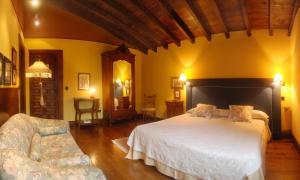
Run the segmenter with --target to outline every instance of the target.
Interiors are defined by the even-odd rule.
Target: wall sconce
[[[90,96],[91,94],[90,98],[92,98],[92,100],[95,96],[96,90],[96,88],[92,87],[89,89]]]
[[[281,86],[285,86],[285,81],[284,83],[283,77],[281,73],[277,73],[274,75],[273,82],[274,85],[279,87],[280,89]],[[286,100],[285,99],[284,95],[282,95],[281,98],[282,101]]]
[[[273,80],[273,84],[276,85],[278,85],[285,86],[285,82],[283,81],[283,77],[281,73],[276,73],[274,76]]]
[[[179,81],[186,82],[187,78],[185,74],[183,73],[181,73],[179,77]]]

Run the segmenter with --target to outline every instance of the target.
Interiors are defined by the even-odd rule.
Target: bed
[[[270,137],[268,129],[272,131],[273,138],[280,138],[280,88],[272,85],[272,79],[206,79],[204,80],[189,80],[187,83],[187,100],[186,108],[190,109],[200,103],[214,104],[219,108],[227,108],[231,104],[245,104],[254,106],[254,107],[267,113],[270,117],[268,122],[260,120],[252,120],[251,123],[239,122],[233,122],[224,117],[215,117],[209,118],[197,117],[193,117],[188,113],[178,116],[153,123],[138,126],[134,129],[129,138],[127,143],[131,149],[125,158],[137,160],[142,158],[147,165],[155,166],[162,173],[175,179],[264,179],[264,159],[267,141]]]

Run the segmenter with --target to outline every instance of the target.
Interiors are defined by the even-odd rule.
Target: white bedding
[[[203,179],[235,179],[240,180],[263,168],[264,161],[265,145],[268,138],[268,128],[262,120],[254,120],[250,123],[246,122],[233,122],[224,118],[217,118],[209,119],[197,117],[193,117],[189,114],[185,114],[154,123],[137,126],[132,132],[127,142],[131,149],[130,153],[134,151],[140,152],[162,164],[193,176]],[[135,159],[129,152],[126,157],[130,159]]]

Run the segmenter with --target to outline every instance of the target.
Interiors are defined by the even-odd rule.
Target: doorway
[[[20,100],[20,108],[19,112],[24,113],[26,113],[26,96],[25,87],[26,83],[25,78],[25,48],[24,43],[20,35],[19,36],[19,71],[19,78]]]
[[[29,50],[29,65],[32,65],[35,61],[39,60],[45,63],[52,71],[52,78],[46,79],[42,79],[43,87],[43,94],[45,105],[43,106],[40,105],[40,82],[38,78],[30,78],[30,112],[31,116],[42,117],[40,118],[57,119],[63,119],[63,60],[62,56],[63,52],[60,50]]]

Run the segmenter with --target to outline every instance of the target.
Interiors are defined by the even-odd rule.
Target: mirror
[[[113,101],[115,111],[124,109],[128,109],[132,108],[132,73],[131,64],[128,62],[124,60],[113,61],[113,83],[114,89],[113,87],[114,93],[114,103]]]

